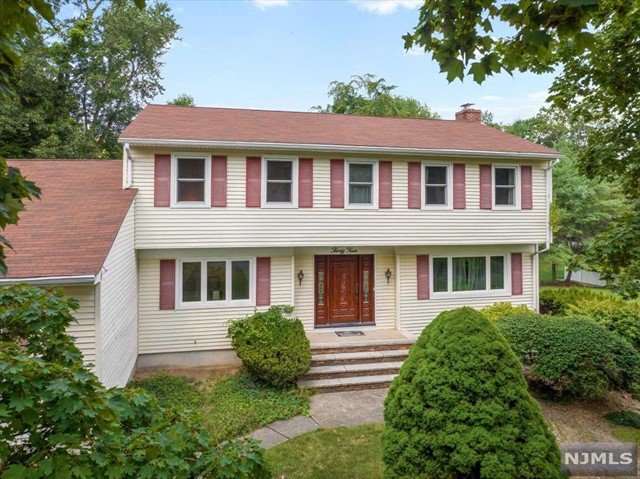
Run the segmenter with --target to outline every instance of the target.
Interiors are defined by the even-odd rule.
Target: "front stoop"
[[[397,374],[403,362],[406,358],[413,340],[408,339],[391,339],[385,340],[312,344],[312,364],[310,370],[298,382],[299,388],[313,389],[318,393],[379,388],[387,388]]]

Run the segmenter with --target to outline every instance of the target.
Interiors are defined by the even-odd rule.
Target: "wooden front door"
[[[316,286],[315,296],[316,306],[316,326],[326,326],[364,324],[374,324],[374,286],[373,255],[336,255],[334,256],[316,256],[315,264]]]

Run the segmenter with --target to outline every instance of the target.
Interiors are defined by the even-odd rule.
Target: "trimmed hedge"
[[[251,316],[238,320],[230,322],[228,331],[237,354],[249,372],[264,381],[274,386],[281,387],[294,383],[297,379],[309,370],[311,363],[311,353],[310,344],[300,320],[287,318],[283,315],[292,312],[293,307],[273,306],[264,312],[256,312]]]
[[[519,305],[515,306],[509,302],[499,302],[492,305],[479,309],[483,316],[492,321],[497,321],[504,317],[516,314],[534,313],[534,312],[525,305]]]
[[[385,427],[382,437],[385,478],[482,479],[543,479],[560,477],[560,454],[555,440],[543,419],[539,405],[529,394],[520,363],[504,338],[490,322],[474,309],[462,308],[442,313],[425,328],[391,386],[385,402]]]
[[[588,316],[611,331],[617,333],[628,341],[638,350],[640,350],[640,304],[613,298],[601,297],[603,298],[581,300],[576,305],[569,305],[569,310],[570,314]]]
[[[601,397],[609,390],[626,390],[634,393],[638,392],[638,382],[640,378],[640,355],[628,342],[588,317],[555,317],[536,314],[507,316],[497,323],[498,328],[507,338],[513,349],[523,362],[525,375],[532,385],[558,398],[564,397],[593,399]]]
[[[603,292],[598,292],[592,289],[587,288],[569,287],[560,287],[556,288],[544,288],[540,290],[539,309],[541,314],[559,316],[567,315],[570,311],[570,306],[584,300],[602,299],[606,299],[607,295]]]

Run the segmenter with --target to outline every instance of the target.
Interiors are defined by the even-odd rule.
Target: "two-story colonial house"
[[[225,363],[234,357],[227,334],[227,322],[272,305],[291,305],[309,333],[341,330],[396,331],[415,338],[440,311],[464,305],[480,307],[502,301],[538,307],[538,248],[550,242],[549,219],[552,162],[560,156],[557,152],[481,124],[479,110],[465,109],[458,113],[455,121],[372,117],[293,112],[148,105],[119,137],[124,147],[124,188],[138,189],[134,204],[135,243],[138,265],[138,366],[159,366]]]

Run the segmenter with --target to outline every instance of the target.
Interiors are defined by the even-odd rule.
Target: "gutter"
[[[4,278],[0,279],[0,285],[9,285],[13,284],[26,283],[34,285],[57,285],[80,284],[97,284],[101,280],[95,275],[81,275],[77,276],[55,276],[45,277],[23,278]]]
[[[363,153],[401,155],[449,156],[456,157],[491,158],[546,160],[558,159],[558,153],[530,153],[472,150],[412,148],[392,147],[361,146],[322,144],[288,143],[220,141],[151,139],[141,138],[119,138],[117,142],[125,144],[126,149],[128,145],[141,146],[179,147],[202,148],[243,149],[293,151],[300,151],[342,153]]]
[[[123,171],[123,188],[126,189],[130,188],[132,185],[132,165],[133,159],[131,154],[129,144],[124,142],[124,146]]]

